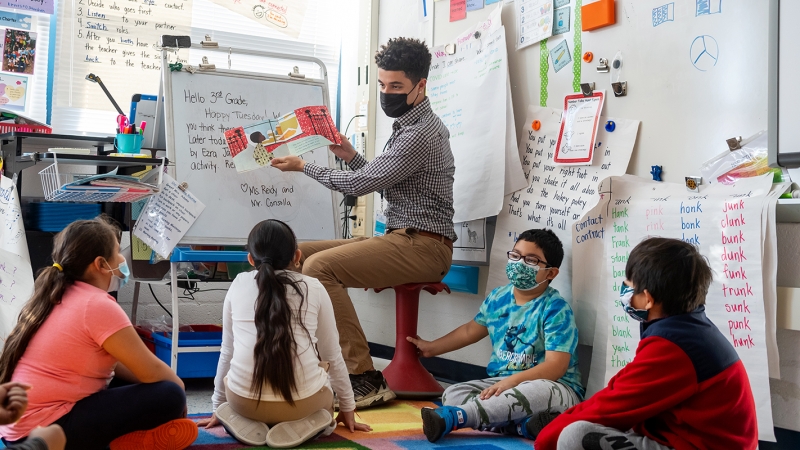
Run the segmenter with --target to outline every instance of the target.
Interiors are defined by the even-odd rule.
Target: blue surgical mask
[[[635,309],[631,303],[632,298],[634,294],[634,289],[626,284],[623,283],[620,289],[620,302],[624,310],[630,317],[639,322],[646,322],[648,318],[649,312],[648,310]]]
[[[126,261],[124,261],[115,269],[111,269],[109,264],[109,269],[111,272],[112,277],[106,292],[113,292],[118,291],[127,284],[130,278],[130,271]],[[114,274],[114,270],[118,270],[124,277],[120,277]]]
[[[537,288],[541,283],[537,282],[536,279],[539,271],[539,267],[525,264],[523,260],[516,261],[508,260],[506,268],[506,273],[513,286],[522,291],[528,291]]]

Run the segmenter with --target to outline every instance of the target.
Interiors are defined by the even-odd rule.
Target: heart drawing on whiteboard
[[[241,184],[240,187],[244,193],[248,192],[248,187],[249,187],[247,183],[243,183],[245,184]]]
[[[25,92],[25,87],[23,86],[14,87],[10,86],[6,86],[6,96],[12,101],[16,101],[22,98]]]

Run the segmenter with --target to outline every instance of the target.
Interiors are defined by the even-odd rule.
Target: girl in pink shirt
[[[55,237],[52,256],[54,265],[41,270],[36,278],[33,296],[21,311],[17,324],[6,340],[0,360],[0,383],[19,382],[33,387],[28,393],[28,408],[16,423],[0,427],[0,434],[6,442],[21,442],[38,426],[56,424],[62,428],[67,439],[66,449],[157,450],[178,450],[188,447],[197,437],[197,428],[191,420],[184,419],[186,408],[184,385],[174,372],[147,349],[134,330],[126,314],[108,293],[116,291],[128,280],[129,270],[119,247],[119,230],[102,219],[75,221]],[[113,386],[123,383],[130,383],[119,387],[109,387],[110,380],[115,377]]]

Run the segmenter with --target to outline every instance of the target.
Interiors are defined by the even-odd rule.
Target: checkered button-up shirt
[[[394,121],[393,133],[386,151],[369,163],[358,153],[348,164],[352,171],[335,170],[310,163],[305,164],[304,173],[329,188],[348,195],[359,196],[383,190],[388,205],[385,211],[387,229],[413,228],[443,235],[455,241],[456,237],[453,225],[453,188],[455,168],[454,159],[449,142],[449,131],[431,109],[429,99],[425,98],[421,103]]]

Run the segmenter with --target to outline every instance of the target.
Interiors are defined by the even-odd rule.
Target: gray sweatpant
[[[465,410],[467,414],[466,426],[476,429],[485,430],[517,424],[523,419],[545,412],[563,412],[580,402],[578,395],[570,388],[558,382],[547,380],[526,381],[516,386],[486,400],[482,400],[478,397],[482,391],[504,378],[496,377],[481,380],[477,380],[456,384],[447,388],[442,396],[442,404],[446,406],[457,406]]]
[[[631,430],[624,432],[608,427],[585,421],[579,421],[569,425],[562,430],[557,443],[557,450],[644,450],[673,450],[649,438],[635,433]]]

